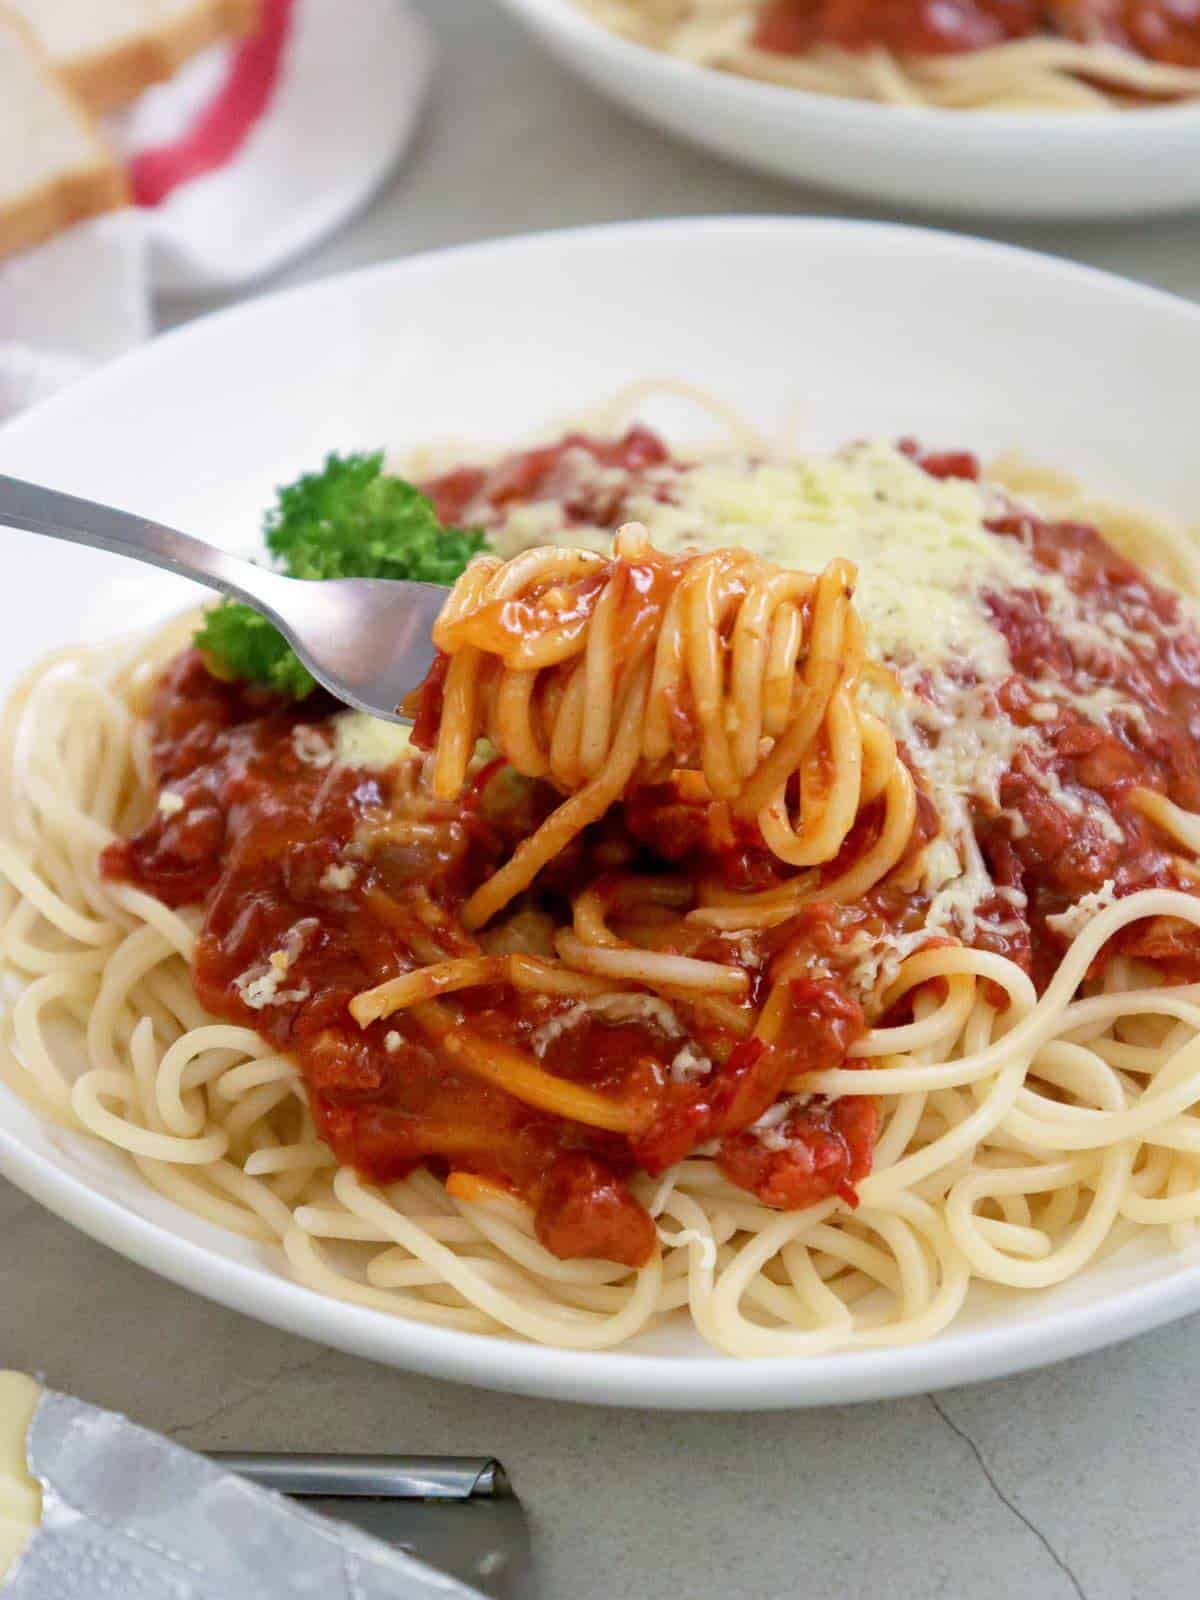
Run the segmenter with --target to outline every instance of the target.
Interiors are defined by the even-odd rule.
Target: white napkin
[[[382,183],[412,133],[432,55],[426,30],[400,0],[265,0],[260,34],[206,51],[169,82],[147,91],[110,131],[128,160],[139,206],[78,225],[39,248],[0,263],[0,420],[150,335],[155,291],[188,292],[230,288],[267,273],[339,226]]]

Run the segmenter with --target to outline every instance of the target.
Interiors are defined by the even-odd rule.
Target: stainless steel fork
[[[405,722],[397,709],[405,694],[420,682],[434,656],[430,631],[447,596],[446,588],[424,583],[374,579],[299,580],[283,576],[154,520],[0,474],[0,524],[126,556],[191,579],[252,606],[277,627],[315,678],[341,701],[377,717]]]

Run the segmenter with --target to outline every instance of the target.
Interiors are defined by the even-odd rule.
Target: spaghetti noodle
[[[954,1321],[973,1281],[1034,1290],[1070,1279],[1133,1226],[1185,1243],[1200,1208],[1200,633],[1186,602],[1144,570],[1154,564],[1187,588],[1196,563],[1187,543],[1142,516],[1086,502],[1064,481],[1006,462],[982,480],[971,457],[869,443],[828,458],[723,454],[688,462],[639,427],[607,440],[581,434],[496,462],[457,468],[427,485],[443,516],[482,527],[497,552],[468,568],[437,626],[442,658],[421,694],[413,746],[363,737],[362,719],[316,697],[296,705],[211,677],[182,619],[149,642],[63,652],[18,685],[4,719],[3,962],[19,978],[4,1076],[49,1113],[119,1149],[171,1200],[284,1254],[298,1279],[324,1292],[426,1321],[580,1348],[610,1348],[684,1307],[704,1339],[733,1355],[797,1354],[922,1340]]]
[[[915,0],[903,5],[873,6],[862,0],[628,0],[576,0],[598,22],[625,37],[693,63],[817,94],[956,110],[1021,110],[1107,111],[1140,104],[1167,103],[1200,95],[1200,9],[1146,0],[1114,5],[1094,0],[1041,4],[1028,0],[963,0],[948,6]]]
[[[699,768],[695,799],[722,803],[734,818],[755,824],[775,859],[801,868],[827,864],[841,851],[861,809],[885,797],[881,844],[855,867],[853,895],[869,889],[897,863],[911,832],[915,810],[914,789],[886,727],[857,704],[857,679],[864,665],[862,630],[851,604],[854,569],[835,558],[818,577],[771,567],[744,550],[664,559],[634,524],[617,532],[611,562],[582,551],[534,550],[507,563],[477,560],[458,584],[433,633],[449,669],[434,680],[437,703],[417,713],[438,726],[432,792],[446,800],[460,793],[479,738],[485,735],[516,771],[573,793],[462,908],[467,927],[483,925],[631,787],[644,787]],[[800,816],[789,815],[788,789],[795,779]]]

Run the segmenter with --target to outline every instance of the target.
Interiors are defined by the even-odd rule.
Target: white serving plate
[[[232,545],[249,546],[273,485],[318,462],[327,450],[452,437],[510,441],[603,398],[631,379],[669,374],[709,388],[768,428],[799,417],[807,440],[822,445],[861,435],[915,433],[933,443],[991,449],[1019,446],[1084,475],[1094,487],[1194,516],[1200,509],[1200,467],[1191,397],[1200,363],[1200,307],[1085,269],[1011,249],[932,232],[848,222],[717,219],[601,228],[477,246],[400,261],[260,300],[193,324],[108,367],[0,431],[0,470],[142,511]],[[1019,1370],[1103,1345],[1200,1308],[1200,1248],[1182,1256],[1143,1236],[1060,1290],[1038,1295],[979,1295],[950,1333],[915,1347],[744,1364],[712,1353],[682,1322],[660,1329],[619,1353],[572,1353],[437,1329],[323,1298],[289,1281],[279,1256],[201,1222],[152,1191],[111,1150],[45,1123],[0,1085],[0,1172],[80,1229],[170,1279],[271,1324],[386,1363],[517,1392],[650,1407],[783,1408],[917,1392]],[[7,685],[32,658],[65,642],[123,631],[199,598],[188,583],[91,551],[3,531],[7,558],[0,604],[0,685]]]
[[[557,57],[597,89],[643,118],[717,153],[783,178],[815,184],[862,198],[946,213],[1052,219],[1126,219],[1200,207],[1200,102],[1117,113],[950,112],[833,98],[741,78],[681,61],[623,39],[599,25],[570,0],[502,0]]]

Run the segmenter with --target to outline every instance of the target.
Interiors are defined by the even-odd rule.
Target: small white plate
[[[673,375],[708,388],[768,428],[798,419],[811,443],[911,432],[939,445],[1022,449],[1082,474],[1096,488],[1194,515],[1200,508],[1193,393],[1200,362],[1200,308],[1094,272],[1006,248],[930,232],[856,223],[760,219],[620,226],[490,244],[402,261],[267,298],[191,325],[106,368],[0,432],[0,469],[151,514],[230,545],[249,545],[273,487],[337,448],[411,445],[437,436],[508,441],[604,398],[633,378]],[[0,1171],[82,1230],[176,1282],[277,1326],[395,1365],[513,1391],[610,1403],[716,1409],[813,1405],[920,1391],[1019,1370],[1105,1344],[1200,1307],[1200,1250],[1181,1257],[1146,1235],[1053,1293],[973,1297],[952,1332],[915,1347],[743,1364],[714,1354],[679,1321],[617,1353],[572,1353],[436,1329],[320,1297],[288,1280],[280,1257],[178,1211],[108,1149],[46,1124],[0,1086]],[[187,583],[93,552],[3,531],[7,559],[0,599],[0,687],[54,646],[146,623],[199,596]]]
[[[501,0],[566,64],[599,90],[642,117],[717,153],[778,176],[905,206],[956,213],[1065,220],[1145,217],[1200,206],[1200,102],[1115,113],[952,112],[833,98],[742,78],[685,62],[618,37],[593,20],[571,0]]]

